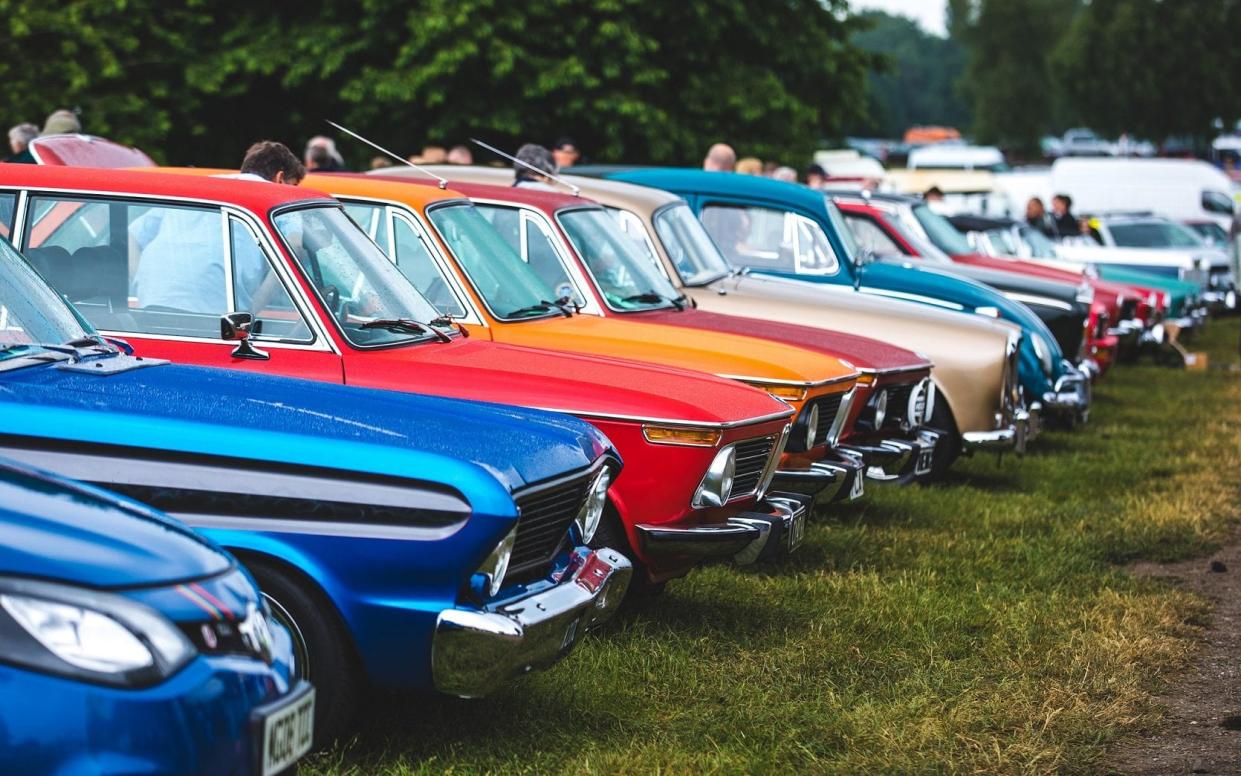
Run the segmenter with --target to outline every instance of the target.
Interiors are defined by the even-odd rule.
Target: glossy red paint
[[[792,410],[764,392],[736,382],[694,372],[610,359],[555,353],[454,336],[447,344],[433,338],[379,349],[357,349],[343,336],[334,318],[273,227],[271,212],[291,207],[338,207],[330,197],[308,189],[249,181],[155,173],[25,165],[0,165],[0,191],[62,192],[120,200],[159,200],[220,205],[248,213],[264,228],[277,252],[268,258],[284,266],[294,282],[287,289],[311,314],[318,338],[311,348],[259,343],[271,356],[269,360],[241,360],[232,355],[235,343],[215,339],[165,336],[116,330],[105,333],[127,339],[139,354],[206,366],[265,371],[332,382],[563,411],[582,417],[609,435],[626,465],[608,493],[629,538],[632,555],[646,566],[653,581],[683,575],[694,563],[686,557],[649,556],[639,544],[634,526],[640,523],[682,527],[722,522],[756,504],[752,495],[716,509],[692,509],[691,498],[718,449],[734,441],[781,435]],[[721,438],[713,448],[647,442],[642,427],[651,423],[720,429]],[[19,234],[19,248],[27,247],[24,234]]]

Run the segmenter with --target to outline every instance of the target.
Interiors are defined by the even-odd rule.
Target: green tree
[[[1021,153],[1037,152],[1039,137],[1054,127],[1059,106],[1051,74],[1048,54],[1059,42],[1073,21],[1080,0],[950,0],[950,31],[969,49],[969,61],[961,83],[972,103],[974,116],[973,133],[980,142],[1005,145]]]
[[[1230,125],[1238,116],[1238,76],[1241,58],[1232,37],[1241,26],[1241,4],[1235,0],[1204,0],[1196,2],[1167,2],[1163,0],[1092,0],[1078,16],[1052,59],[1055,73],[1069,104],[1090,128],[1113,137],[1126,132],[1157,141],[1176,135],[1190,135],[1201,140],[1213,133],[1213,121],[1224,118]]]
[[[879,12],[867,12],[858,16],[868,27],[853,33],[852,42],[863,50],[879,55],[883,61],[874,64],[868,72],[870,108],[860,129],[889,137],[898,137],[909,127],[915,125],[939,125],[967,128],[972,120],[969,108],[958,94],[957,84],[965,67],[965,51],[959,41],[929,34],[911,19]]]

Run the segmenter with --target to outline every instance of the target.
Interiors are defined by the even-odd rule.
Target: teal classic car
[[[835,206],[823,193],[804,186],[754,176],[673,168],[586,168],[584,173],[672,191],[686,200],[733,265],[751,271],[783,276],[818,284],[852,285],[858,292],[925,304],[950,310],[996,317],[1020,325],[1024,333],[1019,365],[1022,386],[1032,407],[1040,404],[1043,415],[1070,425],[1086,420],[1091,402],[1090,373],[1065,358],[1051,331],[1028,307],[985,285],[967,279],[900,265],[871,263],[863,256]]]

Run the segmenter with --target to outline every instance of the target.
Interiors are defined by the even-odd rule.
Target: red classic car
[[[0,213],[10,213],[12,239],[46,278],[102,333],[127,338],[139,354],[211,366],[271,371],[299,377],[564,411],[592,422],[612,439],[626,464],[621,477],[607,485],[608,507],[594,540],[625,549],[645,571],[644,581],[656,584],[683,573],[706,556],[749,562],[795,548],[804,526],[806,499],[766,494],[788,436],[790,407],[758,389],[703,374],[618,360],[559,354],[466,338],[457,323],[440,315],[331,198],[308,189],[252,181],[125,171],[0,165]],[[280,396],[257,396],[238,413],[260,412]],[[555,489],[541,508],[556,516]]]

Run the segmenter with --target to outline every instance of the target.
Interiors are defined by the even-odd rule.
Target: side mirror
[[[856,291],[860,289],[862,274],[866,265],[873,262],[876,258],[874,252],[869,248],[860,248],[853,256],[854,273],[853,274],[853,284]]]
[[[238,346],[230,353],[231,357],[236,358],[255,360],[270,360],[270,354],[254,347],[250,341],[251,335],[261,333],[261,321],[256,321],[252,313],[244,312],[233,312],[221,316],[220,321],[221,339],[229,341],[238,341]]]

